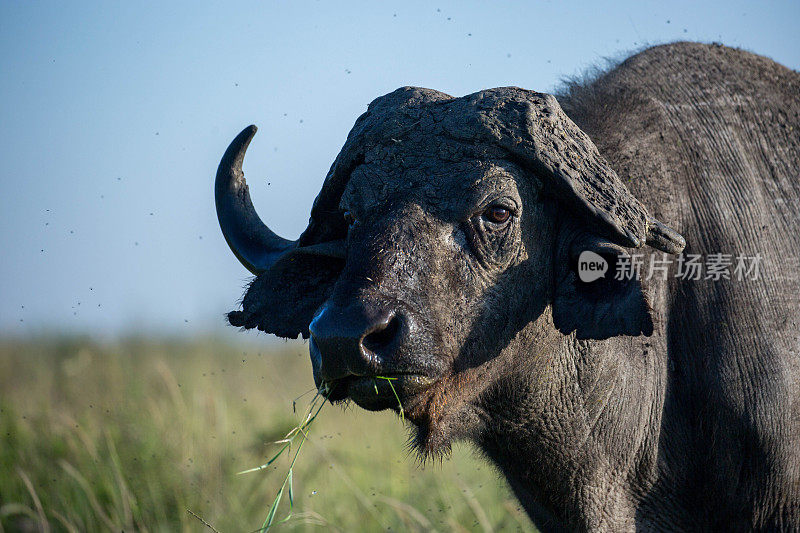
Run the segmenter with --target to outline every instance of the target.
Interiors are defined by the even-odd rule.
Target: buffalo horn
[[[256,125],[250,125],[237,135],[226,150],[218,167],[215,183],[215,199],[217,215],[222,232],[230,248],[238,259],[250,272],[257,274],[268,269],[282,256],[296,246],[296,242],[282,238],[270,230],[261,220],[257,214],[252,203],[242,169],[242,164],[246,150],[257,130]]]

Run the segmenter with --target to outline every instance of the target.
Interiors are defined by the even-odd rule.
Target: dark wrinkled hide
[[[299,246],[347,239],[347,260],[288,255],[257,277],[245,297],[242,311],[230,313],[231,324],[291,337],[312,332],[312,359],[317,382],[332,383],[332,399],[349,397],[370,410],[397,407],[383,386],[375,398],[365,392],[370,376],[417,374],[425,379],[397,381],[407,418],[415,424],[417,447],[425,454],[445,452],[454,439],[470,439],[503,472],[530,515],[542,530],[797,530],[800,526],[800,80],[800,75],[765,58],[722,46],[680,43],[645,50],[589,84],[571,86],[558,101],[580,130],[566,118],[551,97],[514,88],[495,89],[458,99],[427,89],[404,88],[376,100],[357,122],[326,180]],[[590,249],[610,260],[645,243],[668,252],[678,252],[684,241],[660,219],[686,237],[686,253],[763,255],[758,281],[603,281],[596,285],[579,283],[574,268],[576,251]],[[507,224],[494,223],[483,214],[486,206],[499,201],[513,212]],[[649,258],[663,253],[640,248]]]

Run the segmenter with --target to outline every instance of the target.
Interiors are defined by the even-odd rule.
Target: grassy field
[[[226,344],[212,339],[176,342],[135,339],[103,344],[87,339],[64,338],[31,342],[0,340],[0,531],[200,531],[239,532],[259,529],[288,470],[289,457],[283,456],[266,470],[239,476],[235,473],[261,464],[279,449],[272,442],[283,437],[297,423],[312,394],[300,398],[293,413],[293,399],[313,388],[306,347],[297,342],[278,349]],[[456,447],[450,459],[422,466],[406,446],[407,432],[396,415],[326,405],[312,427],[293,471],[294,504],[292,518],[273,531],[434,531],[485,531],[528,530],[533,528],[497,473],[466,446]],[[288,514],[288,499],[285,495],[277,516],[279,520]]]

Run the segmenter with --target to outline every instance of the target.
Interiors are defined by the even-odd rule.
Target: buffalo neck
[[[662,360],[648,337],[620,337],[602,341],[582,340],[553,333],[543,347],[541,337],[522,333],[518,349],[525,356],[508,378],[488,392],[483,403],[487,421],[475,443],[499,468],[532,518],[542,530],[559,525],[579,529],[600,527],[629,529],[633,527],[637,502],[655,481],[657,470],[657,455],[665,370]],[[538,337],[537,346],[525,345],[525,337]],[[626,523],[610,524],[604,521],[611,516]]]

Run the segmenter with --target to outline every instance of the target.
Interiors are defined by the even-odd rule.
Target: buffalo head
[[[309,225],[296,242],[283,239],[271,232],[255,214],[240,167],[245,150],[256,130],[249,126],[232,142],[219,167],[216,184],[217,211],[225,238],[238,259],[257,276],[244,297],[242,310],[228,314],[231,325],[261,330],[285,337],[308,336],[315,380],[333,402],[350,398],[366,409],[397,408],[396,390],[407,416],[418,427],[417,443],[424,452],[445,449],[453,438],[468,437],[487,415],[480,398],[508,387],[510,376],[526,376],[529,384],[546,369],[549,348],[565,335],[597,340],[619,335],[652,334],[653,325],[648,302],[637,279],[615,280],[613,274],[586,284],[576,274],[577,255],[589,249],[613,266],[627,250],[647,245],[676,254],[685,246],[681,236],[649,215],[644,206],[634,198],[585,134],[566,116],[553,96],[514,88],[493,89],[458,98],[428,89],[402,88],[375,100],[357,121],[314,202]]]

